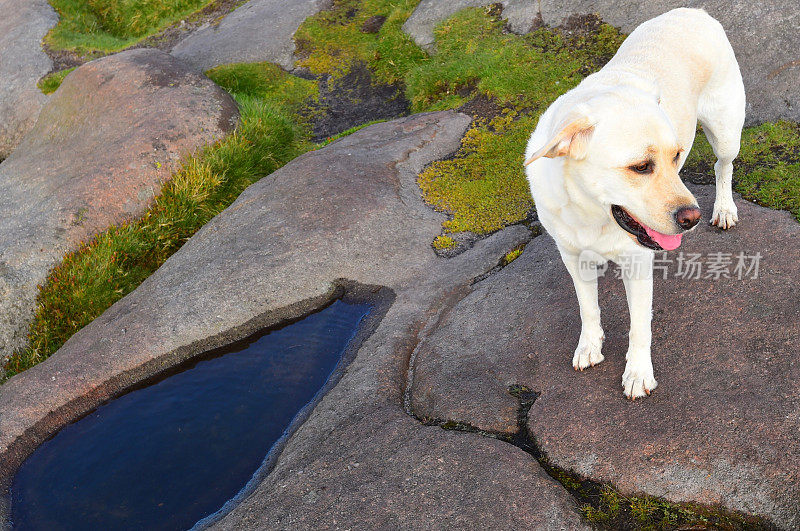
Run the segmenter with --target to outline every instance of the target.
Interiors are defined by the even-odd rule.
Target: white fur
[[[603,334],[597,297],[597,279],[580,272],[579,257],[588,250],[599,255],[597,262],[611,260],[623,265],[636,265],[640,272],[624,280],[631,318],[627,363],[622,380],[625,395],[631,398],[643,397],[656,387],[651,358],[652,273],[653,251],[640,245],[635,238],[619,226],[611,214],[611,205],[620,205],[642,223],[666,235],[682,232],[673,215],[679,205],[696,206],[696,201],[677,175],[694,141],[697,120],[701,123],[718,160],[715,166],[717,193],[711,222],[725,230],[739,221],[731,190],[732,160],[738,155],[745,110],[745,95],[738,64],[722,26],[702,9],[676,9],[642,24],[627,38],[611,61],[600,71],[586,78],[581,84],[556,100],[543,114],[527,145],[526,172],[541,223],[555,240],[575,286],[579,302],[582,328],[572,366],[581,370],[602,361]],[[640,178],[625,169],[647,155],[649,149],[657,161],[655,173]],[[560,138],[565,125],[577,121],[593,125],[580,136]],[[684,149],[675,161],[676,148]]]

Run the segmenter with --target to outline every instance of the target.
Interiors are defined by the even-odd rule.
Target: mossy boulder
[[[23,346],[39,283],[43,282],[49,269],[66,253],[110,225],[123,223],[141,214],[176,168],[181,157],[221,138],[235,126],[238,114],[235,102],[220,88],[173,57],[156,50],[132,50],[86,64],[69,75],[61,87],[41,112],[35,125],[12,155],[0,165],[0,202],[3,212],[0,222],[0,358]]]

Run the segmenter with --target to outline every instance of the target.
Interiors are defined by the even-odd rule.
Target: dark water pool
[[[339,301],[295,323],[250,340],[219,357],[198,362],[195,366],[158,382],[115,399],[75,423],[67,426],[39,447],[22,465],[11,486],[11,518],[14,529],[185,529],[218,509],[245,485],[298,412],[311,401],[328,379],[372,306]]]

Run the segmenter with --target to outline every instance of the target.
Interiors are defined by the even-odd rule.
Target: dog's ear
[[[565,156],[578,160],[585,158],[588,147],[588,143],[594,131],[595,125],[586,117],[582,117],[573,120],[563,127],[541,148],[535,152],[524,163],[525,166],[542,157],[553,158]]]

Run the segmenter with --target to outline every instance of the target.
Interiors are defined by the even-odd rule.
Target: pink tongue
[[[648,235],[665,250],[670,251],[678,248],[681,243],[682,234],[672,235],[666,235],[656,231],[644,225],[644,227]]]

